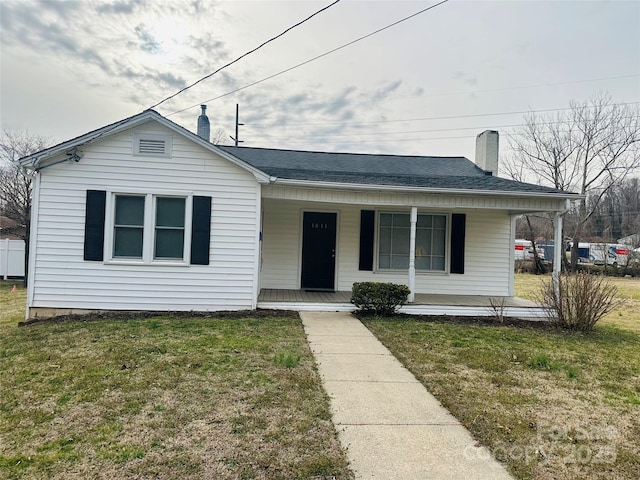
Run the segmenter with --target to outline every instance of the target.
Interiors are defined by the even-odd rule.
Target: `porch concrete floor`
[[[257,302],[306,303],[313,303],[350,304],[351,291],[324,292],[297,290],[269,289],[262,289]],[[425,294],[416,294],[413,305],[435,305],[481,307],[491,307],[491,297],[501,301],[502,297],[492,297],[473,295],[447,295]],[[532,301],[516,297],[504,297],[504,307],[527,307],[532,308],[540,306]]]

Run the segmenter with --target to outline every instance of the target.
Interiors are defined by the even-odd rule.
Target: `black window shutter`
[[[465,239],[465,232],[466,214],[452,214],[451,223],[451,241],[450,264],[450,272],[457,274],[464,274]]]
[[[196,265],[209,265],[210,226],[211,224],[211,197],[205,196],[193,196],[192,223],[191,250],[191,264]]]
[[[105,219],[106,191],[87,190],[86,199],[85,227],[84,242],[84,260],[91,261],[102,261],[104,257],[104,235]]]
[[[375,211],[371,210],[361,210],[360,237],[360,245],[359,270],[364,271],[373,271],[374,249],[375,221]]]

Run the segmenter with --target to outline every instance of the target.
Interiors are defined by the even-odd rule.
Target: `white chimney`
[[[202,112],[197,121],[197,135],[207,141],[210,141],[210,123],[208,118],[206,114],[206,105],[201,105]]]
[[[499,135],[497,131],[487,130],[477,136],[476,141],[476,155],[475,162],[477,166],[494,176],[498,176],[498,169]]]

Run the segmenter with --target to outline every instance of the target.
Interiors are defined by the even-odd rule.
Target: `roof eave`
[[[387,185],[328,182],[288,179],[276,178],[272,178],[271,183],[288,186],[303,187],[351,189],[356,190],[383,190],[397,192],[426,193],[432,193],[456,195],[504,196],[534,198],[579,200],[586,197],[579,194],[566,192],[562,193],[546,192],[509,191],[491,190],[461,189],[418,187],[409,186]]]
[[[49,164],[41,165],[43,161],[56,158],[73,148],[81,146],[101,138],[105,138],[149,121],[154,120],[176,133],[186,137],[208,150],[222,157],[241,168],[251,173],[259,183],[268,183],[270,178],[267,174],[212,144],[194,133],[167,119],[153,110],[146,110],[140,114],[93,131],[89,133],[41,151],[29,156],[19,159],[19,164],[26,168],[31,168],[37,171],[60,162],[56,161]]]

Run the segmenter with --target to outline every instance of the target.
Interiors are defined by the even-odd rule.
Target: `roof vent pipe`
[[[210,123],[208,118],[206,114],[206,110],[207,106],[205,105],[201,105],[201,110],[202,108],[201,114],[198,118],[197,123],[197,135],[202,138],[208,142],[210,141]]]
[[[477,136],[476,141],[476,156],[475,161],[476,165],[485,171],[489,175],[497,176],[499,164],[498,156],[499,148],[499,135],[497,131],[487,130]]]

